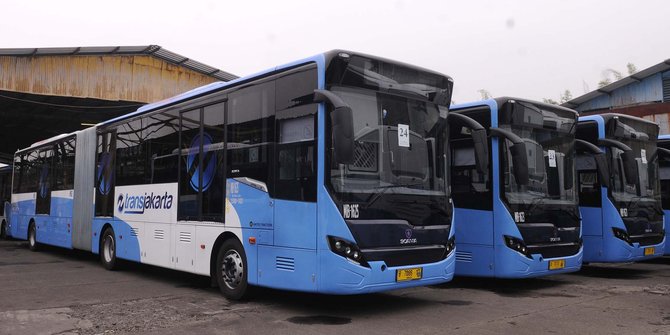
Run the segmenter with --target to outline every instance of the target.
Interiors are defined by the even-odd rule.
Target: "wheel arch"
[[[212,251],[210,257],[210,276],[213,285],[217,285],[215,273],[216,271],[216,264],[218,253],[218,251],[223,243],[228,240],[233,239],[237,240],[238,242],[242,243],[235,233],[227,231],[220,234],[215,241],[214,246],[213,244]]]

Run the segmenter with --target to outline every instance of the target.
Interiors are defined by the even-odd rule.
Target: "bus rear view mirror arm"
[[[353,116],[351,108],[338,96],[332,92],[318,89],[314,91],[314,103],[327,102],[333,106],[333,111],[331,112],[332,132],[332,144],[334,152],[334,160],[338,163],[345,164],[349,164],[353,163],[354,153],[354,137]]]
[[[623,170],[626,181],[629,184],[636,184],[637,176],[637,166],[633,151],[630,147],[618,141],[610,139],[599,139],[598,144],[602,146],[615,147],[623,151],[621,154],[621,158],[623,163]]]
[[[528,185],[529,181],[528,164],[528,156],[525,143],[523,139],[510,131],[499,128],[490,128],[491,136],[502,137],[511,141],[513,144],[509,149],[512,156],[513,164],[513,173],[517,184],[522,185]]]
[[[593,144],[583,140],[575,139],[576,149],[578,152],[582,152],[592,154],[595,160],[596,164],[597,172],[600,180],[600,184],[605,187],[609,187],[610,176],[605,153],[597,146]]]
[[[461,114],[455,113],[449,113],[448,118],[450,122],[454,122],[463,126],[471,130],[471,135],[474,145],[476,165],[477,172],[484,174],[488,171],[489,162],[488,141],[486,130],[480,123],[471,118]]]

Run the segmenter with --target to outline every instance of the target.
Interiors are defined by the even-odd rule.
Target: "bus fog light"
[[[509,247],[509,248],[518,252],[522,254],[528,258],[532,258],[532,257],[529,253],[527,248],[525,244],[521,239],[514,237],[506,235],[504,235],[505,245]]]
[[[343,239],[331,236],[328,236],[329,247],[332,252],[336,254],[346,258],[353,262],[362,266],[369,267],[369,265],[364,258],[363,254],[355,243],[347,241]]]

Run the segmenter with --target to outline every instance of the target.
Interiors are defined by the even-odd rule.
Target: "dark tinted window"
[[[202,135],[202,158],[201,171],[202,177],[200,190],[202,193],[202,221],[208,221],[223,222],[224,216],[225,187],[224,158],[224,140],[225,128],[224,123],[225,107],[225,103],[217,103],[219,104],[210,105],[203,108]]]
[[[149,183],[155,184],[164,183],[174,183],[178,181],[179,143],[179,112],[163,112],[151,115],[143,118],[142,123],[144,128],[143,135],[144,146],[147,156],[147,175],[144,179]]]
[[[96,190],[95,205],[95,215],[109,217],[113,216],[114,210],[114,200],[115,172],[116,148],[117,143],[115,130],[113,129],[110,131],[104,132],[98,135],[97,144],[97,157],[95,171],[95,186]]]
[[[75,160],[76,138],[72,137],[55,143],[54,150],[55,151],[53,164],[54,190],[69,190],[74,188],[74,176]]]
[[[229,108],[227,122],[227,154],[228,178],[244,177],[249,178],[265,183],[269,190],[270,194],[273,194],[273,186],[270,178],[274,145],[275,109],[275,82],[267,82],[243,88],[230,94],[228,102]]]
[[[200,216],[200,198],[199,188],[201,181],[199,172],[201,164],[201,150],[202,146],[200,122],[201,109],[199,108],[181,113],[180,173],[178,218],[181,220],[199,220]]]
[[[468,129],[451,122],[450,127],[451,145],[450,149],[451,159],[451,173],[452,195],[455,207],[471,209],[488,210],[492,210],[493,203],[492,198],[492,185],[491,181],[492,171],[492,164],[489,164],[489,170],[485,173],[479,173],[476,168],[475,162],[474,143]],[[466,113],[466,115],[474,119],[487,129],[490,128],[490,109],[486,108]],[[489,141],[489,154],[491,151],[491,141]]]
[[[277,143],[276,147],[275,192],[276,198],[300,201],[316,201],[316,181],[317,175],[316,156],[317,104],[310,104],[310,98],[317,86],[317,72],[315,66],[308,66],[283,76],[276,80],[276,125]]]
[[[146,166],[146,154],[142,139],[142,119],[138,119],[122,124],[117,127],[116,160],[116,186],[144,184],[147,183],[145,170]]]
[[[577,181],[579,196],[579,205],[587,207],[601,207],[601,186],[598,178],[596,162],[592,155],[579,153],[576,159]],[[576,138],[586,141],[593,144],[597,144],[598,136],[598,132],[597,123],[593,121],[579,122],[577,126]]]
[[[659,162],[660,167],[659,170],[659,174],[661,186],[662,202],[662,207],[666,210],[670,210],[670,162],[664,159],[660,159]],[[666,227],[666,230],[670,228],[670,227]]]
[[[53,187],[52,183],[53,179],[53,167],[52,167],[54,151],[51,147],[43,147],[38,150],[37,171],[36,214],[50,214],[51,191]]]

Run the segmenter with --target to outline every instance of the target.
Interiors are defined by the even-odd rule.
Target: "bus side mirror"
[[[574,176],[575,166],[574,159],[572,155],[564,155],[563,171],[564,169],[563,187],[565,190],[569,190],[573,188],[574,184]]]
[[[333,109],[331,116],[333,126],[332,135],[335,162],[343,164],[349,164],[353,163],[354,153],[353,117],[351,108],[347,106],[341,106]]]
[[[330,91],[318,89],[314,91],[314,102],[328,102],[334,107],[331,113],[332,131],[332,141],[334,161],[341,164],[349,164],[353,163],[354,153],[354,138],[353,113],[351,108],[338,96]]]
[[[621,155],[623,166],[624,173],[627,184],[636,184],[638,171],[637,170],[637,166],[633,151],[632,150],[622,151]]]
[[[515,178],[518,185],[529,185],[528,159],[528,155],[526,151],[526,146],[524,142],[514,144],[510,147],[510,151],[512,156],[513,162],[513,173]]]
[[[529,185],[528,156],[524,140],[512,132],[501,128],[490,128],[491,135],[502,137],[511,141],[513,144],[510,148],[509,147],[513,162],[513,170],[512,172],[518,185]]]
[[[472,130],[471,135],[474,145],[476,164],[476,168],[479,173],[484,174],[488,172],[489,159],[488,144],[488,138],[487,133],[485,129],[479,129],[475,130]]]
[[[596,163],[598,176],[599,177],[601,186],[608,187],[610,186],[610,177],[609,170],[607,164],[607,159],[605,153],[601,153],[595,154],[594,157]]]

